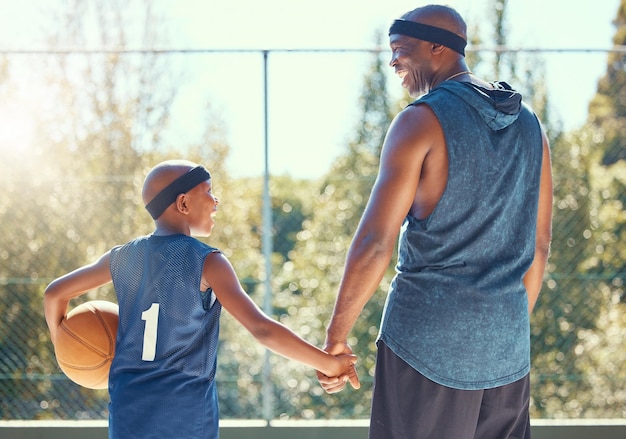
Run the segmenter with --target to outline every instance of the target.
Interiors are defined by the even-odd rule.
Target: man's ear
[[[176,208],[180,213],[185,214],[185,215],[189,213],[189,199],[187,195],[188,194],[182,193],[177,196],[175,203],[176,207]]]
[[[434,43],[432,43],[431,48],[431,52],[433,55],[437,55],[442,53],[445,49],[446,47],[440,44]]]

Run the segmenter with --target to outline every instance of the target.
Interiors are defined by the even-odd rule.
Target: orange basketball
[[[118,304],[101,300],[96,300],[84,303],[71,310],[63,320],[60,325],[55,346],[55,354],[59,365],[63,372],[73,381],[82,386],[93,389],[103,389],[108,387],[108,380],[110,367],[115,351],[115,346],[118,324]]]

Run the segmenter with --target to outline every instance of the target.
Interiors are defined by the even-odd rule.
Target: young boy
[[[305,341],[285,326],[264,314],[244,291],[230,262],[220,251],[192,237],[210,235],[219,202],[212,193],[210,173],[203,167],[189,161],[167,161],[154,166],[144,181],[142,198],[155,223],[154,233],[113,248],[92,264],[84,266],[53,281],[46,289],[44,299],[45,316],[54,344],[59,325],[67,311],[69,300],[106,283],[113,282],[119,305],[119,323],[116,350],[109,377],[109,438],[218,438],[218,402],[215,382],[216,358],[221,307],[225,308],[265,347],[288,358],[308,365],[328,376],[346,379],[352,375],[356,357],[351,355],[332,356]]]

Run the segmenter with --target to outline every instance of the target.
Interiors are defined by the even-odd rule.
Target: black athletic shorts
[[[370,439],[530,439],[529,396],[529,375],[508,385],[486,390],[462,390],[449,388],[430,381],[398,357],[383,343],[378,342],[378,349],[369,436]]]

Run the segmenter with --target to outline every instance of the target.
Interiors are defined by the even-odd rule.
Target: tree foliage
[[[366,203],[378,169],[378,160],[385,133],[392,117],[386,86],[385,64],[380,55],[376,55],[366,76],[359,105],[363,112],[356,126],[354,138],[321,181],[315,197],[312,201],[311,215],[304,222],[290,259],[284,266],[276,280],[278,291],[275,302],[281,315],[281,320],[304,333],[311,342],[321,345],[325,339],[325,328],[331,313],[348,247]],[[358,368],[365,386],[358,392],[345,391],[338,395],[326,396],[319,387],[307,388],[308,394],[303,394],[300,388],[294,387],[288,398],[299,398],[307,407],[310,403],[318,407],[315,417],[364,417],[368,414],[375,353],[374,343],[380,319],[386,286],[381,284],[381,289],[367,306],[352,332],[351,345],[361,357]],[[286,412],[285,416],[306,417],[314,413],[293,413]],[[386,280],[391,280],[392,264]]]
[[[106,393],[82,389],[67,382],[56,365],[43,321],[41,293],[48,280],[92,260],[114,245],[151,231],[152,223],[140,202],[139,192],[146,171],[157,162],[169,158],[187,158],[207,165],[212,174],[214,191],[220,200],[216,229],[208,241],[230,258],[246,290],[257,303],[263,302],[265,265],[262,253],[262,181],[258,178],[231,178],[227,171],[229,148],[223,129],[225,123],[208,104],[205,112],[206,128],[201,137],[186,144],[170,144],[171,108],[183,77],[170,55],[112,53],[49,56],[27,71],[34,77],[47,79],[46,96],[33,123],[37,128],[34,146],[27,150],[0,148],[0,180],[8,197],[0,198],[0,221],[11,229],[0,237],[0,310],[6,321],[0,328],[0,375],[12,384],[0,403],[0,418],[106,418]],[[623,143],[625,81],[623,56],[617,51],[610,54],[606,72],[589,107],[589,123],[565,134],[553,114],[543,80],[545,66],[539,57],[510,54],[495,57],[494,63],[481,53],[469,53],[470,65],[481,76],[505,79],[521,92],[543,121],[551,141],[555,187],[554,238],[544,288],[532,318],[533,417],[626,417],[624,294],[626,168]],[[390,104],[386,88],[386,64],[379,54],[373,57],[357,104],[362,111],[350,142],[322,178],[313,182],[273,176],[270,181],[273,251],[271,281],[275,316],[315,345],[322,345],[349,246],[377,173],[380,150],[389,122],[409,98]],[[271,360],[276,416],[284,418],[364,418],[368,416],[378,327],[388,283],[393,275],[393,262],[381,285],[353,329],[350,342],[360,358],[358,368],[364,388],[326,396],[309,368],[272,355]],[[50,41],[51,48],[151,46],[167,42],[167,30],[151,2],[74,1],[58,14]],[[217,376],[223,417],[262,418],[260,399],[264,349],[236,322],[224,312]],[[0,96],[5,102],[16,98],[13,78],[24,71],[0,57]],[[498,44],[507,44],[507,1],[493,0],[493,39]],[[622,0],[616,19],[615,44],[624,44],[626,0]],[[102,288],[81,299],[114,298],[112,288]]]
[[[615,317],[625,312],[623,283],[625,258],[624,213],[626,170],[624,147],[621,142],[624,109],[621,103],[626,92],[622,55],[613,52],[608,59],[606,75],[598,82],[597,93],[589,105],[589,123],[579,129],[553,141],[553,165],[555,194],[553,243],[547,282],[533,317],[533,364],[536,375],[533,396],[536,416],[565,417],[623,417],[626,398],[622,390],[626,377],[626,367],[620,352],[626,352],[624,338],[619,336],[624,330],[623,319]],[[615,44],[624,44],[626,26],[623,0],[617,14]]]
[[[3,148],[0,163],[3,185],[9,196],[0,200],[0,220],[11,227],[11,232],[0,236],[0,278],[4,280],[0,293],[0,310],[9,322],[17,324],[22,330],[13,332],[10,325],[0,326],[0,351],[7,360],[0,361],[3,377],[13,373],[12,385],[0,407],[1,418],[44,418],[74,416],[86,418],[106,416],[107,392],[92,392],[69,383],[56,365],[42,314],[42,291],[51,279],[92,261],[111,247],[152,231],[152,221],[143,207],[140,195],[142,182],[147,170],[159,161],[172,158],[185,158],[205,164],[211,171],[216,192],[222,200],[218,221],[224,222],[209,242],[237,261],[238,274],[245,279],[259,279],[262,266],[258,242],[258,197],[254,198],[257,182],[251,181],[232,184],[224,168],[229,149],[224,139],[220,121],[207,106],[205,134],[195,144],[169,145],[165,140],[170,120],[169,113],[177,93],[178,74],[165,57],[147,53],[139,55],[113,53],[86,55],[70,54],[51,57],[32,75],[47,84],[48,109],[38,122],[36,147],[20,151]],[[60,10],[55,24],[61,29],[52,35],[51,48],[64,48],[78,44],[121,49],[139,39],[140,46],[158,46],[162,28],[161,18],[142,2],[121,2],[113,9],[109,1],[75,2],[73,9]],[[241,329],[227,323],[222,334],[226,346],[237,345]],[[71,304],[94,298],[116,300],[112,288],[106,287],[89,293]],[[139,35],[128,35],[124,30],[137,27],[120,25],[133,20],[148,24]],[[247,364],[246,352],[232,357],[242,365]],[[29,351],[22,350],[23,340],[28,340]],[[226,361],[224,375],[231,375]]]
[[[600,129],[604,137],[602,144],[603,153],[601,163],[606,166],[616,163],[621,160],[626,160],[626,145],[624,139],[626,135],[626,98],[622,97],[626,94],[626,81],[625,60],[622,52],[617,51],[609,53],[605,75],[599,80],[597,91],[589,106],[589,120]],[[625,3],[621,1],[614,24],[616,29],[613,39],[614,46],[626,46],[626,8]]]

